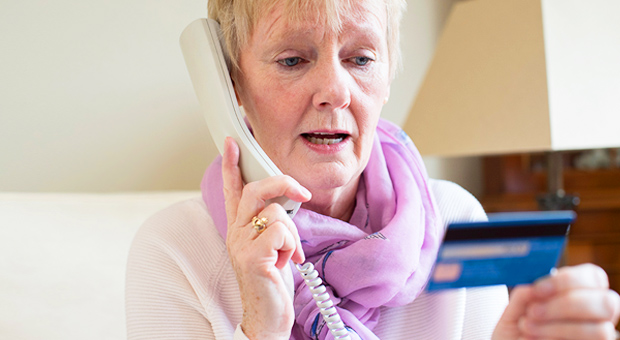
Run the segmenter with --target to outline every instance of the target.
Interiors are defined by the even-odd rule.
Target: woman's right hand
[[[228,136],[225,142],[225,151],[223,156],[222,167],[228,229],[226,242],[229,255],[239,286],[243,309],[243,316],[241,327],[245,335],[251,339],[289,339],[294,319],[294,311],[292,298],[293,286],[293,277],[288,261],[292,260],[297,263],[303,263],[305,259],[296,227],[291,219],[280,205],[276,204],[265,206],[265,201],[275,197],[284,196],[299,202],[305,202],[311,199],[311,193],[292,178],[286,175],[270,177],[244,186],[238,164],[239,158],[239,148],[234,140]],[[252,219],[255,216],[268,218],[267,228],[260,234],[253,228]]]

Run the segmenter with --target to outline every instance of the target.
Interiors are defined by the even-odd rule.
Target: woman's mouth
[[[306,133],[302,135],[306,140],[313,144],[322,145],[329,145],[336,144],[341,142],[348,136],[347,134],[333,133],[327,133],[315,132],[313,133]]]

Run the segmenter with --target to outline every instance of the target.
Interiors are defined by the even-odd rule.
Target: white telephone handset
[[[227,136],[232,136],[240,147],[240,158],[239,163],[243,179],[246,183],[259,180],[282,173],[268,157],[255,140],[244,121],[241,109],[238,105],[223,51],[220,43],[221,35],[218,23],[211,19],[198,19],[187,26],[181,35],[180,42],[188,70],[197,96],[203,111],[211,135],[220,153],[224,152],[224,141]],[[296,266],[309,288],[316,303],[327,325],[335,339],[340,340],[350,339],[349,333],[341,319],[312,263]],[[268,201],[281,204],[289,215],[292,219],[299,209],[300,203],[291,200],[284,196]]]
[[[198,19],[186,27],[180,38],[180,43],[195,91],[203,111],[209,131],[220,153],[224,152],[224,141],[227,136],[232,136],[240,147],[240,158],[239,163],[243,179],[247,183],[282,174],[275,164],[271,161],[258,144],[247,127],[233,88],[225,58],[220,42],[220,33],[219,25],[216,21],[208,19]],[[300,203],[291,200],[283,196],[269,201],[281,204],[292,219],[300,207]]]

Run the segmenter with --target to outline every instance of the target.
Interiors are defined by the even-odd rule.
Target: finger
[[[301,243],[300,237],[297,228],[295,224],[292,220],[288,215],[285,210],[281,205],[273,203],[266,207],[259,215],[261,217],[268,216],[269,221],[276,222],[280,222],[284,224],[284,225],[294,238],[296,246],[296,248],[291,258],[295,263],[302,263],[305,261],[305,257]],[[268,227],[270,224],[268,222]]]
[[[290,259],[299,263],[304,260],[300,242],[295,237],[296,233],[296,229],[286,225],[287,220],[294,225],[292,221],[281,206],[274,204],[270,210],[279,210],[280,220],[268,211],[261,212],[260,217],[271,216],[266,218],[269,220],[267,228],[260,234],[256,232],[252,223],[248,223],[247,228],[234,228],[234,232],[230,232],[229,235],[236,235],[234,238],[229,236],[228,241],[232,242],[228,248],[232,258],[240,258],[241,267],[247,268],[260,273],[266,271],[271,273],[274,266],[279,269],[283,269]]]
[[[516,325],[520,318],[521,318],[526,314],[527,308],[528,303],[532,300],[532,287],[528,285],[524,285],[522,286],[517,286],[511,291],[509,303],[504,312],[501,318],[501,323],[507,325]]]
[[[614,313],[612,317],[612,324],[617,325],[619,321],[620,317],[620,296],[617,291],[610,290],[611,297],[610,298],[614,301],[616,301],[612,303],[614,309]]]
[[[233,223],[237,215],[237,209],[242,195],[243,185],[243,181],[241,175],[241,171],[238,165],[239,159],[239,148],[234,139],[230,137],[226,137],[224,145],[224,151],[222,161],[222,166],[223,188],[226,206],[226,213],[229,224]]]
[[[237,209],[236,221],[249,221],[261,211],[265,206],[265,201],[276,197],[285,196],[292,200],[299,202],[307,202],[311,197],[311,193],[295,180],[291,177],[286,175],[272,176],[259,181],[249,183],[244,186],[239,205],[243,209]]]
[[[589,323],[562,322],[542,323],[538,323],[524,317],[519,324],[519,329],[527,338],[544,339],[549,339],[580,340],[584,339],[595,340],[599,339],[603,340],[610,339],[615,339],[615,330],[614,326],[611,322]]]
[[[549,320],[572,320],[576,322],[585,321],[594,322],[613,321],[618,312],[619,305],[618,298],[618,294],[611,290],[597,289],[576,289],[565,293],[556,295],[550,299],[533,303],[527,308],[527,317],[533,320],[538,320],[542,321]]]
[[[297,245],[293,236],[283,222],[277,221],[269,226],[255,241],[259,247],[266,250],[269,256],[265,256],[265,259],[270,262],[266,265],[275,265],[278,269],[282,269],[292,257],[296,249]]]
[[[538,281],[534,285],[534,293],[536,297],[542,299],[549,298],[553,295],[568,291],[573,289],[586,288],[590,288],[609,289],[609,284],[608,277],[604,270],[599,267],[592,264],[584,264],[579,266],[567,267],[563,267],[558,270],[556,274],[544,278]]]

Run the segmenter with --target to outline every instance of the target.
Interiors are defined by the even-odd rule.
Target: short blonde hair
[[[341,18],[345,15],[349,17],[356,14],[351,12],[356,0],[225,0],[208,0],[208,17],[215,20],[220,24],[230,59],[233,75],[239,70],[238,57],[241,49],[248,41],[259,18],[263,17],[272,11],[276,5],[284,5],[284,15],[292,22],[298,22],[302,19],[307,19],[307,13],[317,13],[315,20],[324,24],[327,28],[338,32],[342,26]],[[389,58],[390,79],[393,79],[401,64],[401,58],[399,42],[399,30],[402,14],[406,7],[406,0],[375,0],[385,5],[387,16],[387,27],[386,36]]]

